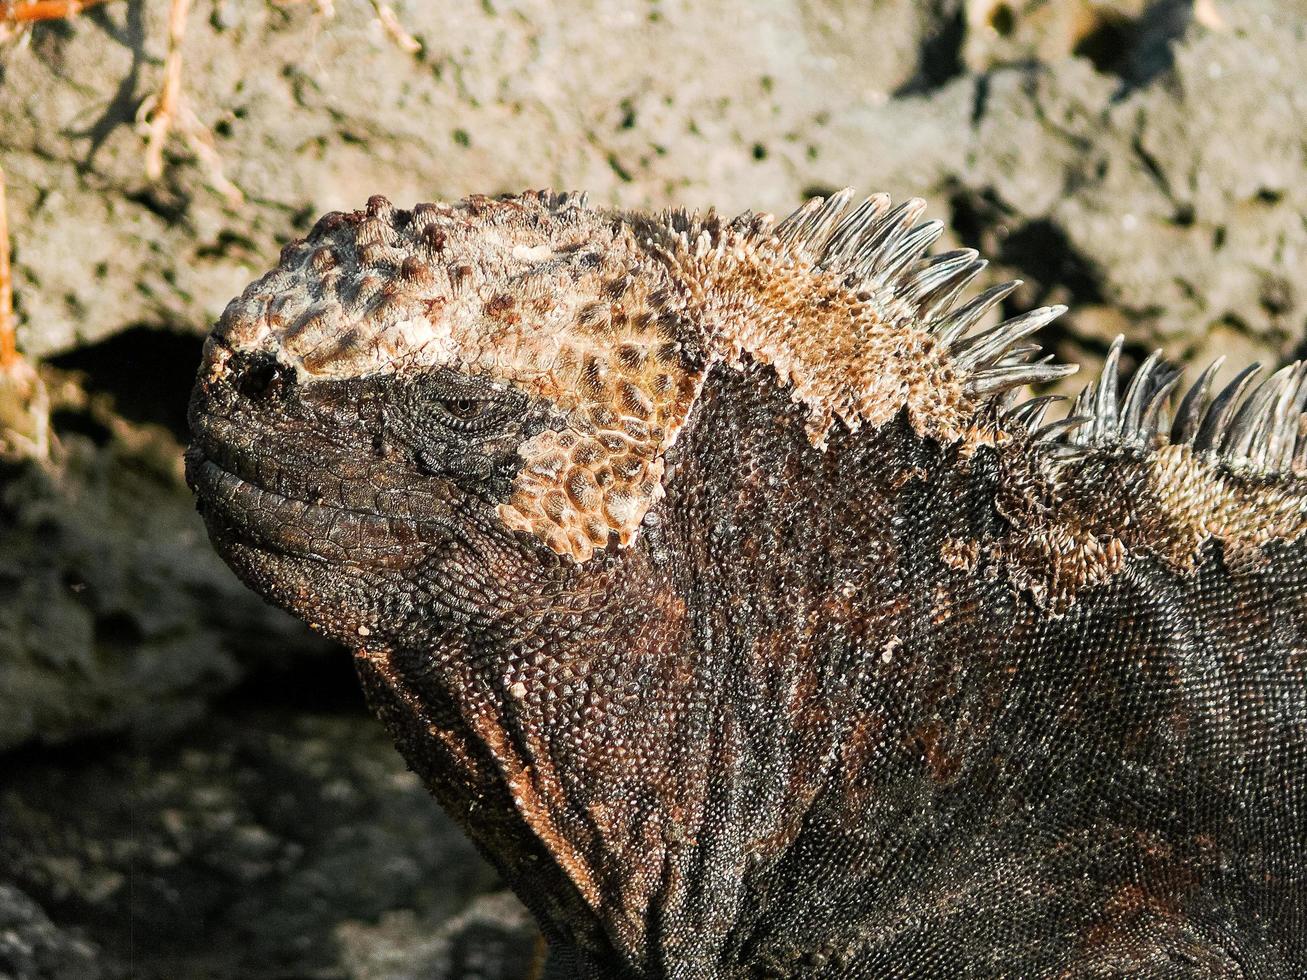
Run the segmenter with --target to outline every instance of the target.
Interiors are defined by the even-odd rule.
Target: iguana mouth
[[[345,559],[349,552],[341,543],[341,534],[366,530],[369,517],[376,523],[384,523],[384,519],[285,496],[267,489],[194,452],[187,457],[187,480],[198,499],[205,521],[217,521],[244,543],[285,554],[328,561]],[[376,528],[372,533],[380,539],[382,528]]]
[[[290,556],[338,564],[366,563],[371,567],[401,563],[406,549],[455,536],[450,523],[436,519],[399,518],[359,509],[285,495],[241,474],[236,468],[220,464],[195,445],[186,454],[186,476],[207,522],[217,522],[244,544]]]

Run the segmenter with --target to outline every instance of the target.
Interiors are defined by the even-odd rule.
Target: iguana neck
[[[392,677],[365,656],[362,669],[380,709],[412,763],[534,910],[563,930],[564,906],[587,908],[594,933],[566,936],[611,971],[624,967],[657,976],[653,948],[682,965],[725,963],[736,958],[758,907],[757,885],[795,844],[810,806],[845,781],[840,772],[871,761],[846,756],[861,717],[867,679],[901,670],[894,623],[911,590],[896,542],[910,486],[943,456],[900,419],[852,443],[846,431],[827,452],[814,448],[805,435],[806,411],[790,399],[772,369],[753,364],[740,372],[721,364],[710,374],[697,411],[668,459],[667,498],[629,550],[593,559],[582,572],[561,560],[559,575],[541,584],[547,600],[477,631],[445,631]],[[508,816],[487,823],[486,797],[503,798]],[[915,710],[905,701],[875,706],[898,717]]]
[[[924,296],[892,261],[877,274],[852,272],[832,240],[796,238],[772,227],[770,216],[746,216],[729,223],[714,214],[703,217],[674,214],[655,227],[637,225],[637,230],[670,277],[670,287],[683,310],[686,338],[711,356],[739,366],[742,357],[773,368],[794,399],[808,407],[805,429],[811,442],[822,447],[836,419],[852,430],[882,426],[903,411],[917,433],[947,442],[957,438],[976,407],[964,392],[964,372],[955,366],[945,346],[931,332],[921,304]]]

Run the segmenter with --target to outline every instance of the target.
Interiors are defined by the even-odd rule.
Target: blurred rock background
[[[156,116],[168,45],[168,0],[112,0],[27,29],[4,23],[29,0],[0,3],[0,162],[7,176],[19,345],[42,372],[56,444],[49,462],[0,465],[0,978],[522,978],[535,954],[531,923],[421,790],[363,708],[347,658],[246,593],[209,550],[179,473],[186,398],[205,331],[228,301],[324,210],[356,208],[377,192],[403,204],[544,186],[588,189],[596,204],[788,211],[809,195],[848,186],[925,197],[950,227],[943,247],[971,244],[992,260],[990,279],[1023,278],[1005,313],[1059,301],[1073,308],[1044,338],[1053,351],[1091,367],[1120,332],[1134,361],[1155,347],[1192,365],[1226,353],[1233,368],[1301,355],[1307,328],[1307,6],[1303,0],[775,0],[734,4],[665,0],[394,0],[194,0],[183,31],[181,89],[156,180],[147,173],[145,128]]]

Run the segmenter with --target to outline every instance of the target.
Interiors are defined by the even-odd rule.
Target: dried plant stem
[[[191,0],[171,0],[168,22],[168,47],[164,69],[164,83],[155,101],[148,122],[148,140],[146,150],[146,174],[153,181],[159,180],[163,173],[163,151],[169,133],[176,121],[180,107],[183,58],[182,45]]]
[[[3,169],[0,169],[0,458],[33,458],[46,463],[50,458],[51,436],[49,424],[49,398],[45,387],[36,371],[17,351],[16,320],[14,312],[7,214],[6,186]]]
[[[387,36],[400,48],[407,53],[415,55],[422,51],[423,44],[406,29],[391,5],[383,0],[369,0],[377,19]],[[334,0],[312,0],[317,13],[327,19],[333,18],[335,14]],[[273,0],[278,4],[287,6],[307,2],[307,0]]]
[[[165,59],[163,84],[157,96],[144,102],[139,111],[140,124],[147,137],[145,164],[147,177],[153,182],[162,178],[164,170],[164,150],[170,134],[175,131],[182,135],[208,172],[210,184],[227,198],[234,207],[244,199],[241,190],[225,176],[212,134],[186,104],[182,87],[183,67],[183,43],[191,0],[171,0],[168,21],[168,47]]]
[[[107,0],[0,0],[0,23],[29,23],[75,16],[84,10],[102,3]]]
[[[376,15],[386,33],[398,47],[410,54],[416,54],[422,50],[422,44],[405,29],[390,5],[379,0],[371,0]]]

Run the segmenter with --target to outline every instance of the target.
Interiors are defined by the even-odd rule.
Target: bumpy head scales
[[[584,561],[611,536],[627,544],[661,488],[662,456],[686,418],[702,375],[682,349],[664,278],[651,268],[627,228],[610,216],[584,207],[583,197],[541,193],[497,201],[473,197],[456,205],[426,204],[401,212],[378,196],[364,212],[326,215],[306,239],[285,248],[279,268],[254,284],[227,309],[216,332],[232,348],[270,352],[306,380],[349,378],[447,368],[510,383],[556,407],[559,424],[521,446],[522,465],[511,497],[498,510],[506,525],[538,535],[553,551]]]
[[[1029,361],[1034,349],[1017,343],[1062,311],[1059,307],[1038,310],[971,336],[970,332],[1013,287],[999,286],[958,307],[954,300],[985,264],[969,249],[922,258],[940,232],[939,222],[915,223],[924,205],[914,199],[894,208],[879,194],[855,205],[848,191],[811,202],[777,225],[767,216],[744,215],[732,222],[676,212],[653,218],[589,209],[583,196],[542,192],[497,200],[480,197],[401,210],[377,196],[363,212],[325,216],[306,239],[286,246],[279,266],[229,305],[215,333],[228,349],[266,352],[307,381],[450,369],[511,384],[555,407],[557,424],[526,441],[511,496],[497,510],[506,526],[533,534],[556,552],[582,562],[613,539],[627,545],[662,492],[663,456],[676,440],[712,363],[749,357],[769,365],[810,412],[809,435],[820,446],[837,419],[850,428],[880,425],[905,408],[917,431],[946,441],[960,437],[984,401],[1021,385],[1061,377],[1075,367]]]

